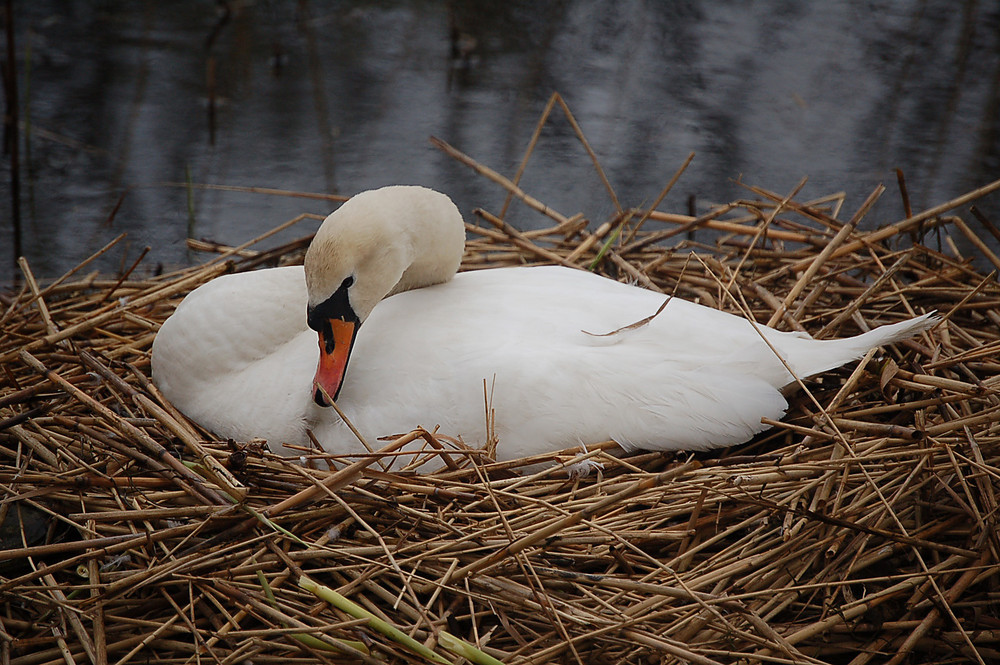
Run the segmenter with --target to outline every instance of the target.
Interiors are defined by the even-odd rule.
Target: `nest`
[[[135,663],[500,662],[511,663],[867,663],[1000,661],[1000,543],[996,529],[1000,467],[1000,287],[976,266],[1000,263],[972,227],[995,230],[980,214],[975,221],[946,215],[986,189],[872,232],[858,230],[874,196],[846,223],[837,220],[842,197],[805,202],[755,189],[750,199],[716,207],[702,217],[624,208],[592,232],[581,216],[563,218],[484,166],[475,167],[554,220],[552,228],[521,233],[485,210],[471,229],[464,269],[547,262],[581,267],[817,337],[843,336],[935,309],[944,317],[933,330],[797,386],[786,418],[751,443],[712,453],[648,453],[619,458],[610,443],[587,448],[595,471],[583,477],[566,473],[579,448],[510,463],[494,463],[488,451],[460,450],[429,421],[376,454],[335,460],[316,450],[291,451],[292,459],[272,454],[259,442],[218,441],[175,410],[149,380],[149,349],[157,329],[187,292],[220,273],[298,257],[307,238],[268,252],[229,247],[207,265],[159,276],[108,279],[76,273],[43,288],[23,263],[26,286],[4,297],[0,316],[0,471],[4,548],[0,553],[0,662],[13,665]],[[441,467],[431,474],[384,471],[377,458],[416,438]],[[687,237],[694,230],[715,230],[708,244]]]

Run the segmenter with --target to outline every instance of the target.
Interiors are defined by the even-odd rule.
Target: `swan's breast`
[[[305,327],[306,295],[302,267],[286,267],[222,276],[198,288],[185,298],[172,316],[164,322],[154,341],[151,361],[154,380],[167,398],[196,422],[211,423],[218,435],[244,439],[257,436],[277,441],[300,441],[303,435],[308,403],[304,399],[318,356],[315,334]]]

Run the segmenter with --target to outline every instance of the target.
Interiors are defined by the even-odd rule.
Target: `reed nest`
[[[608,442],[583,454],[603,466],[581,478],[565,469],[581,455],[578,449],[511,463],[495,463],[487,451],[465,451],[430,421],[400,439],[381,441],[387,455],[403,440],[423,439],[441,468],[429,474],[382,470],[373,454],[335,460],[315,449],[272,455],[260,441],[219,441],[162,399],[149,377],[149,351],[158,327],[188,291],[224,272],[299,259],[308,237],[269,251],[222,247],[206,265],[163,274],[109,279],[77,272],[42,286],[24,262],[25,286],[3,296],[0,314],[0,471],[4,548],[0,553],[0,662],[11,665],[137,663],[497,662],[514,663],[801,663],[1000,662],[1000,541],[997,534],[997,490],[1000,474],[1000,286],[980,268],[1000,262],[973,229],[1000,237],[984,216],[963,208],[989,187],[876,230],[859,230],[880,189],[847,222],[839,221],[842,196],[806,202],[760,190],[699,217],[623,208],[593,231],[581,216],[561,216],[499,175],[454,154],[554,220],[551,228],[519,233],[495,214],[477,210],[463,269],[554,262],[579,267],[817,337],[843,336],[935,309],[944,317],[934,330],[797,385],[786,417],[747,445],[710,453],[645,453],[619,459]],[[708,242],[687,237],[711,229]]]

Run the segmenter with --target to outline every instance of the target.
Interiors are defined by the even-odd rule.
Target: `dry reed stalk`
[[[498,463],[488,453],[449,446],[449,433],[417,429],[374,453],[342,458],[304,449],[305,468],[270,453],[258,442],[219,442],[166,403],[148,378],[150,345],[158,327],[188,291],[223,272],[300,258],[306,237],[267,251],[221,245],[202,246],[221,255],[213,264],[159,276],[79,277],[79,269],[46,286],[23,264],[25,287],[0,297],[0,536],[0,658],[16,665],[51,663],[258,663],[415,662],[412,651],[296,586],[305,574],[444,657],[457,637],[500,662],[826,663],[913,662],[989,662],[999,655],[997,498],[1000,475],[1000,285],[963,256],[910,243],[910,230],[931,222],[942,236],[965,239],[991,265],[996,229],[977,213],[978,227],[965,222],[957,208],[1000,187],[997,182],[880,230],[859,231],[875,194],[847,224],[836,220],[843,194],[808,202],[750,187],[755,199],[732,202],[699,216],[620,207],[591,233],[582,215],[564,216],[524,193],[518,176],[508,179],[462,155],[455,156],[556,225],[526,232],[483,210],[484,227],[471,225],[464,269],[548,262],[587,268],[779,326],[824,336],[845,335],[936,308],[946,319],[932,331],[812,380],[791,393],[788,415],[751,443],[707,454],[645,453],[618,459],[610,442],[589,447],[586,455],[604,466],[588,478],[569,477],[564,468],[580,456],[572,447],[534,458]],[[441,469],[428,475],[380,470],[374,460],[416,440]],[[704,242],[677,235],[696,228],[717,234]]]

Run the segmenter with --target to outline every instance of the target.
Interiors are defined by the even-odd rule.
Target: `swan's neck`
[[[454,261],[454,250],[442,251],[441,244],[416,254],[403,272],[399,279],[387,295],[392,295],[406,291],[445,282],[451,279],[457,271],[457,265]]]

